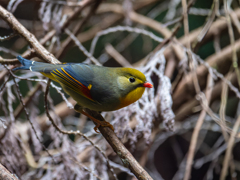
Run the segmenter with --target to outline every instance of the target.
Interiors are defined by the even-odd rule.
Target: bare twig
[[[99,6],[102,2],[102,0],[98,0],[97,2],[96,0],[90,8],[88,15],[81,21],[76,25],[73,31],[74,36],[75,35],[78,34],[83,28],[84,26],[87,22],[95,13]],[[63,44],[62,42],[62,48],[57,52],[56,57],[59,58],[65,53],[68,48],[70,43],[71,43],[72,40],[69,36],[64,42]]]
[[[240,73],[238,65],[238,63],[237,50],[235,44],[235,39],[231,21],[228,4],[226,0],[224,0],[224,7],[226,15],[227,22],[229,35],[230,39],[231,46],[232,50],[232,61],[233,67],[236,72],[238,76],[238,83],[240,87]]]
[[[59,4],[69,6],[75,6],[73,7],[77,6],[81,6],[80,7],[84,6],[87,1],[88,3],[88,0],[84,0],[77,2],[73,2],[69,1],[71,2],[59,1],[44,0],[38,0],[36,1],[42,2],[46,2],[55,4]]]
[[[117,178],[114,172],[113,171],[112,167],[111,167],[108,159],[102,150],[89,139],[89,138],[79,131],[67,131],[60,129],[60,127],[55,123],[50,114],[48,108],[48,102],[47,98],[49,89],[49,86],[51,81],[49,78],[47,85],[45,93],[45,97],[44,99],[45,105],[45,109],[47,116],[53,125],[60,133],[69,135],[73,134],[71,135],[79,135],[81,136],[89,142],[90,142],[90,144],[100,152],[106,160],[108,166],[115,179],[117,179]]]
[[[230,138],[228,142],[227,150],[224,158],[223,164],[223,168],[221,173],[220,180],[224,180],[227,174],[227,170],[229,165],[229,162],[231,155],[234,144],[234,142],[236,135],[237,135],[240,124],[240,116],[239,116],[234,125],[233,130],[231,134]]]
[[[149,175],[141,166],[135,159],[132,155],[126,148],[118,138],[114,132],[108,127],[104,127],[100,126],[99,129],[100,131],[104,137],[108,142],[116,153],[121,159],[125,167],[128,167],[135,176],[140,180],[153,180]],[[90,114],[94,117],[98,119],[104,120],[104,119],[100,114],[95,112],[88,109],[84,109],[86,110],[88,114]]]
[[[30,44],[34,49],[36,52],[36,54],[44,60],[51,63],[56,64],[60,62],[50,53],[40,44],[33,34],[30,33],[25,27],[21,25],[18,21],[11,13],[6,10],[1,6],[0,7],[0,17],[7,22],[14,31],[24,37]]]
[[[0,64],[14,65],[18,65],[21,64],[17,58],[11,59],[3,59],[0,55]],[[22,54],[22,57],[27,59],[31,59],[31,58],[36,56],[35,51],[32,49],[27,52],[29,53],[25,53],[23,56]]]
[[[3,180],[18,180],[18,177],[16,175],[12,174],[0,163],[0,179]]]
[[[65,33],[69,35],[69,36],[79,48],[88,58],[90,58],[91,61],[95,63],[95,64],[100,66],[101,65],[98,60],[91,55],[85,48],[73,33],[72,33],[67,29],[65,29]]]
[[[21,63],[16,59],[11,60],[9,59],[4,59],[0,57],[0,64],[13,65],[20,65]]]
[[[41,85],[39,84],[37,84],[30,92],[29,90],[27,97],[23,99],[23,101],[26,107],[29,103],[30,103],[36,92],[40,89]],[[14,114],[15,118],[17,119],[21,113],[24,107],[21,105],[20,105],[15,109]]]
[[[193,77],[193,73],[189,73],[179,84],[176,90],[173,95],[173,99],[174,103],[173,108],[174,109],[180,105],[187,97],[183,95],[188,91],[188,90],[193,88],[193,82],[192,84]],[[208,58],[204,61],[210,65],[208,66],[217,66],[225,62],[227,63],[227,60],[231,59],[232,55],[232,45],[225,47],[222,51],[216,54],[214,54],[208,57]],[[196,72],[199,80],[201,80],[207,75],[208,71],[208,70],[205,65],[201,65],[196,68]],[[240,40],[238,40],[234,43],[235,45],[236,51],[239,51],[240,49]]]
[[[105,48],[108,54],[114,58],[121,66],[126,67],[132,67],[132,65],[118,52],[111,44],[107,44]]]
[[[139,164],[131,154],[125,147],[117,137],[116,135],[110,128],[106,127],[99,127],[100,132],[101,132],[105,139],[106,139],[113,149],[121,159],[125,167],[128,167],[135,176],[140,180],[152,180],[152,179],[149,175]],[[70,134],[79,135],[83,137],[88,141],[104,156],[111,171],[112,173],[111,167],[106,156],[92,141],[79,131],[65,131],[60,129],[54,122],[50,115],[48,109],[47,100],[48,88],[48,84],[45,94],[45,109],[49,119],[57,130],[60,132],[64,134]],[[98,113],[97,112],[86,109],[87,113],[98,119],[104,120],[104,118]],[[48,83],[49,85],[50,81],[50,79]]]
[[[205,119],[206,113],[207,112],[203,109],[200,114],[197,122],[193,132],[189,149],[188,153],[186,166],[186,170],[184,178],[186,180],[190,179],[191,170],[193,158],[195,153],[195,149],[197,144],[198,136],[201,129],[201,127]],[[213,80],[210,74],[208,77],[208,79],[206,97],[206,98],[209,104],[210,100],[212,91]]]
[[[220,118],[221,120],[225,125],[226,121],[226,114],[225,114],[227,102],[228,96],[227,98],[228,94],[228,85],[226,83],[222,82],[222,89],[221,98],[220,113]],[[227,141],[228,143],[229,138],[228,134],[225,132],[227,131],[225,131],[223,126],[221,126],[222,132],[226,143]],[[228,80],[230,79],[230,75],[229,73],[226,77],[227,81]]]
[[[10,34],[2,37],[0,37],[0,42],[3,41],[9,40],[10,39],[16,36],[17,36],[17,34],[13,32],[13,33]]]
[[[156,21],[152,19],[137,13],[133,11],[132,10],[129,14],[129,18],[133,21],[134,21],[143,25],[145,25],[152,28],[153,29],[157,31],[161,34],[166,38],[170,36],[172,32],[165,27],[159,22]],[[120,14],[124,14],[124,11],[121,5],[117,4],[109,3],[108,5],[101,9],[100,7],[99,12],[101,12],[112,11],[112,12]]]
[[[154,40],[160,43],[161,42],[163,42],[163,39],[155,35],[151,32],[143,29],[137,28],[126,26],[115,26],[117,27],[113,27],[103,30],[104,31],[99,31],[92,41],[90,49],[90,52],[93,56],[95,49],[96,45],[98,41],[101,36],[116,32],[121,31],[133,32],[136,33],[145,35]]]
[[[202,30],[198,36],[197,40],[199,41],[197,42],[201,42],[204,37],[210,28],[215,18],[216,14],[218,14],[219,6],[219,2],[218,0],[214,0],[212,7],[212,11],[210,13],[208,20],[205,25],[202,29]]]

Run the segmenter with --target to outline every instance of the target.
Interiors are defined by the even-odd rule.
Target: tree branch
[[[132,155],[125,147],[117,137],[115,133],[110,129],[105,127],[100,127],[99,129],[102,134],[117,154],[121,159],[124,165],[130,169],[135,175],[139,180],[152,180],[152,179],[149,175],[140,165],[135,159]],[[38,56],[46,61],[54,64],[59,63],[60,63],[52,54],[47,51],[29,31],[19,23],[15,17],[1,6],[0,7],[0,17],[4,19],[9,24],[12,29],[25,38],[27,42],[29,42],[35,51]],[[91,113],[94,117],[102,119],[104,118],[99,114],[98,113],[93,111],[87,110],[87,112]]]
[[[0,163],[0,179],[3,180],[17,180],[19,179],[15,176],[17,175],[12,174]]]
[[[39,57],[44,60],[51,63],[56,64],[60,63],[57,59],[40,44],[33,34],[32,34],[21,24],[18,21],[13,15],[1,6],[0,7],[0,17],[7,22],[12,29],[26,39],[29,44],[33,47]]]

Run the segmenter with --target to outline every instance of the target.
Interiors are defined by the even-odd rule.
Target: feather
[[[58,65],[43,63],[41,62],[31,61],[20,56],[17,56],[18,60],[20,61],[23,66],[21,67],[16,68],[13,70],[29,70],[39,72],[45,76],[55,81],[60,83],[65,86],[91,100],[92,101],[94,101],[91,95],[90,91],[92,87],[91,78],[92,80],[92,70],[90,66],[84,64],[78,63],[72,63],[56,64]]]
[[[78,68],[78,73],[74,71],[74,70],[71,65],[63,68],[56,69],[52,71],[51,70],[51,75],[59,82],[76,92],[91,100],[91,101],[95,101],[92,98],[90,90],[91,90],[92,84],[91,84],[85,81],[87,80],[82,80],[82,77],[78,75],[81,70],[81,68],[80,69]],[[74,66],[78,65],[79,66],[77,67],[81,67],[81,64],[75,64]],[[83,65],[86,66],[88,65]]]

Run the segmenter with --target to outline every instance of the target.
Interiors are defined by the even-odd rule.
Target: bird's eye
[[[135,78],[131,77],[130,76],[129,80],[132,84],[133,83],[135,82]]]

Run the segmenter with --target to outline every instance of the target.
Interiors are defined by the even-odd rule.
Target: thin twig
[[[223,168],[221,172],[220,180],[225,180],[225,178],[227,174],[227,170],[229,165],[229,162],[231,155],[234,144],[234,142],[236,135],[237,135],[240,124],[240,116],[239,116],[234,125],[233,130],[231,134],[230,138],[228,142],[227,150],[224,158],[223,164]]]
[[[209,71],[210,70],[206,67],[217,66],[224,63],[224,62],[227,63],[227,60],[231,58],[232,56],[232,50],[231,45],[222,49],[222,51],[216,54],[214,54],[210,56],[204,61],[199,57],[195,55],[193,55],[197,57],[197,59],[202,65],[197,67],[195,71],[196,72],[199,79],[205,77]],[[186,76],[179,84],[173,95],[173,100],[174,102],[173,109],[183,103],[186,98],[186,96],[184,96],[188,90],[194,88],[193,85],[193,73],[190,73],[186,75]],[[240,40],[237,40],[235,43],[235,47],[238,52],[240,49]],[[212,69],[216,71],[216,70],[212,68]]]
[[[95,49],[96,45],[98,40],[101,36],[109,34],[114,32],[123,31],[132,32],[145,35],[156,41],[160,43],[161,41],[162,43],[163,39],[155,35],[151,32],[146,30],[134,27],[124,26],[114,26],[116,27],[111,27],[107,29],[102,30],[104,31],[99,31],[96,35],[92,41],[90,49],[90,52],[93,56]]]
[[[11,173],[0,163],[0,179],[3,180],[19,180],[19,179],[16,175]]]
[[[81,43],[73,33],[71,33],[71,31],[67,29],[65,29],[65,33],[69,35],[74,42],[85,55],[93,62],[97,65],[101,66],[101,65],[98,60],[91,55]]]
[[[91,6],[89,11],[86,17],[82,20],[74,27],[73,34],[75,35],[79,33],[83,28],[84,26],[87,22],[95,13],[99,6],[102,2],[102,0],[97,0],[99,1],[94,1],[93,5]],[[56,57],[59,58],[65,53],[70,46],[69,44],[72,42],[72,38],[70,37],[68,37],[62,44],[61,49],[57,52]]]
[[[203,109],[200,114],[193,132],[192,136],[188,153],[186,165],[186,169],[185,173],[184,180],[186,180],[190,179],[191,170],[193,159],[195,153],[195,149],[196,147],[199,134],[202,125],[205,119],[206,113],[207,112]],[[206,98],[209,104],[210,100],[212,91],[212,89],[213,80],[210,74],[208,77],[208,80],[206,94]]]
[[[99,129],[99,130],[104,137],[108,142],[115,152],[121,159],[125,167],[129,168],[134,175],[140,180],[153,180],[149,175],[126,148],[118,138],[114,132],[108,127],[104,127],[100,126]],[[104,120],[104,118],[98,113],[94,111],[88,110],[90,109],[85,109],[86,112],[97,119],[102,120]]]
[[[111,56],[123,67],[132,67],[132,65],[118,52],[111,44],[107,44],[105,47],[107,53]]]
[[[18,34],[14,32],[10,34],[2,37],[0,37],[0,42],[3,41],[9,40],[14,37],[18,35]]]
[[[0,94],[1,94],[6,85],[9,80],[11,76],[10,74],[8,77],[2,85],[1,84],[0,90]]]
[[[219,115],[220,113],[220,118],[223,124],[227,123],[226,122],[226,116],[225,111],[226,113],[226,108],[228,97],[227,98],[228,94],[228,85],[226,83],[222,82],[222,89],[221,98],[220,111]],[[222,132],[226,143],[227,141],[228,143],[229,137],[225,130],[223,126],[221,126]],[[228,80],[230,79],[230,75],[229,73],[226,77],[227,81]]]
[[[36,92],[40,89],[41,85],[38,83],[36,86],[31,89],[31,91],[29,91],[26,97],[26,98],[23,99],[23,101],[26,107],[29,103],[30,103]],[[24,107],[21,105],[20,105],[15,109],[14,114],[15,118],[17,119],[20,115],[23,110]]]
[[[86,136],[78,130],[79,131],[67,131],[60,129],[60,128],[54,121],[49,112],[48,106],[48,102],[47,98],[50,84],[51,80],[49,78],[47,85],[44,98],[45,105],[45,109],[47,116],[53,125],[56,129],[58,131],[63,134],[72,135],[77,135],[81,136],[85,139],[98,151],[102,154],[105,159],[110,170],[114,178],[117,179],[116,175],[113,170],[111,166],[107,157],[103,151],[96,145]]]
[[[70,2],[72,1],[67,2],[63,1],[59,1],[45,0],[35,0],[41,2],[46,2],[50,3],[63,5],[70,6],[75,6],[73,7],[80,6],[81,7],[85,5],[86,1],[87,1],[89,0],[84,0],[77,2]]]
[[[33,47],[36,52],[36,54],[44,60],[51,63],[56,64],[60,62],[50,53],[40,44],[33,34],[32,34],[21,24],[18,21],[11,13],[6,10],[0,5],[0,17],[7,22],[14,31],[24,37],[30,44]]]
[[[166,38],[170,36],[171,35],[171,31],[167,28],[163,26],[160,22],[157,21],[147,17],[135,12],[136,11],[132,11],[129,13],[129,17],[131,20],[143,25],[147,26],[159,32],[162,36]],[[113,12],[118,14],[122,14],[123,16],[124,12],[123,7],[121,5],[112,3],[108,3],[107,7],[101,11],[107,12],[105,11]],[[100,8],[99,11],[101,10]]]
[[[197,38],[198,42],[201,42],[206,34],[210,28],[212,24],[213,20],[214,21],[216,14],[218,14],[219,8],[219,2],[218,0],[214,0],[213,3],[212,8],[212,12],[211,10],[207,21],[207,22],[204,27],[203,27],[201,32],[199,34]]]
[[[233,67],[236,72],[238,76],[238,83],[240,87],[240,73],[238,65],[238,63],[237,50],[235,44],[235,39],[233,30],[232,25],[231,19],[229,14],[229,9],[228,5],[227,0],[224,0],[224,8],[226,15],[227,22],[229,35],[232,51],[232,63]]]
[[[3,59],[0,55],[0,64],[15,65],[19,65],[21,64],[17,58],[9,59]],[[23,55],[21,56],[26,59],[30,59],[36,56],[35,51],[32,49],[30,50],[26,53]]]
[[[106,127],[99,127],[100,132],[101,132],[105,139],[106,139],[113,149],[121,159],[125,166],[129,168],[134,175],[140,180],[152,180],[152,179],[149,175],[139,164],[132,155],[125,147],[110,128]],[[93,145],[105,158],[110,169],[111,171],[111,167],[105,154],[100,150],[98,146],[97,146],[88,138],[82,133],[79,131],[65,131],[60,129],[54,122],[49,113],[48,109],[47,100],[48,89],[47,87],[45,94],[45,108],[47,115],[49,119],[53,124],[56,129],[60,132],[64,134],[70,134],[79,135],[83,137]],[[98,119],[104,120],[102,116],[100,114],[90,110],[86,109],[87,113],[91,114],[94,117]],[[113,175],[115,174],[112,171]],[[47,83],[50,84],[50,82]]]
[[[5,67],[9,72],[12,75],[13,79],[14,82],[17,89],[17,93],[19,97],[19,100],[23,107],[23,109],[25,113],[26,117],[30,124],[33,130],[35,135],[36,135],[36,137],[40,143],[43,148],[53,160],[56,163],[53,157],[49,152],[48,150],[41,141],[38,135],[34,126],[33,125],[32,121],[30,119],[29,114],[26,108],[26,106],[23,100],[23,98],[18,85],[16,81],[15,76],[10,69],[6,66]]]

